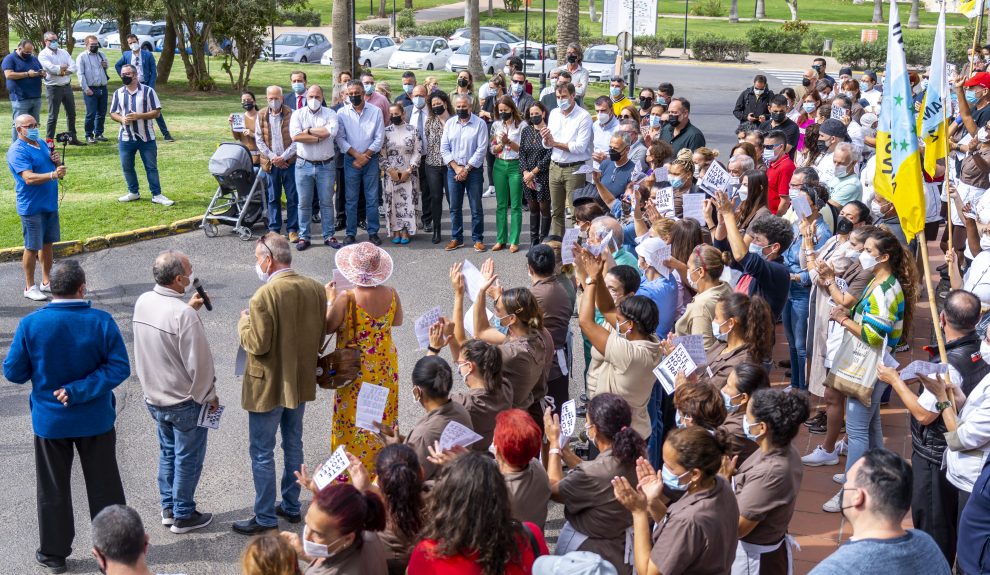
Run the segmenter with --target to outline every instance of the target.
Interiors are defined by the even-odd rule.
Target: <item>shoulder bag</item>
[[[320,349],[316,373],[317,377],[317,384],[323,389],[338,389],[353,383],[357,378],[361,365],[361,351],[357,343],[356,332],[357,328],[356,305],[353,294],[347,293],[348,309],[344,324],[338,329],[337,338],[342,341],[344,345],[338,347],[328,354],[324,353],[332,338],[327,338]]]

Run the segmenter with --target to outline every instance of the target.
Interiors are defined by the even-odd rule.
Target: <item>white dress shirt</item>
[[[425,125],[428,118],[428,109],[426,105],[421,109],[417,109],[413,104],[408,120],[408,124],[416,129],[421,143],[425,148]]]
[[[56,52],[46,47],[38,52],[38,57],[43,69],[48,73],[44,78],[44,84],[47,86],[61,86],[68,85],[71,80],[71,74],[76,73],[76,64],[66,50],[60,48]],[[61,66],[68,66],[66,75],[61,75]]]
[[[562,150],[556,147],[552,147],[551,160],[558,163],[584,162],[590,159],[593,151],[593,132],[592,127],[593,121],[589,113],[585,109],[573,104],[569,114],[565,115],[559,107],[549,113],[548,127],[555,142],[567,144],[567,150]],[[544,141],[544,147],[549,148]]]
[[[296,154],[301,159],[314,162],[324,161],[334,158],[334,140],[338,132],[338,122],[337,115],[332,109],[321,106],[315,113],[308,107],[295,110],[292,114],[290,124],[289,135],[293,137],[311,128],[327,127],[330,136],[315,143],[296,142]]]

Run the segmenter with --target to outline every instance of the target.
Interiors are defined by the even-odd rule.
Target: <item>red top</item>
[[[475,563],[472,557],[460,555],[447,557],[433,557],[432,553],[437,541],[426,539],[419,542],[414,549],[411,555],[406,573],[412,575],[482,575],[483,571],[479,565]],[[519,548],[522,554],[522,565],[510,563],[505,571],[505,575],[529,575],[532,570],[532,566],[535,561],[530,540],[524,536],[518,538]],[[535,524],[528,522],[524,524],[534,536],[543,555],[548,555],[549,551],[541,531]]]
[[[781,197],[789,195],[789,184],[794,172],[796,168],[793,162],[787,154],[783,154],[776,162],[770,165],[767,171],[767,177],[769,182],[768,199],[768,206],[771,213],[776,214],[779,207]]]

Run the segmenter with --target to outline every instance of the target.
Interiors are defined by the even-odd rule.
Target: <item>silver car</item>
[[[397,46],[391,37],[365,34],[358,34],[356,39],[358,47],[360,50],[360,57],[364,67],[371,68],[382,68],[386,67],[393,52],[397,49]],[[328,49],[323,55],[320,61],[322,65],[333,65],[332,50]]]
[[[294,32],[290,33],[282,33],[275,38],[275,51],[274,60],[281,62],[318,63],[323,55],[331,46],[330,42],[322,33],[310,32]],[[263,50],[262,59],[267,60],[272,59],[272,50],[271,43],[267,43]]]
[[[502,28],[486,26],[480,27],[480,40],[483,42],[504,42],[512,46],[524,42],[521,38]],[[470,42],[471,32],[470,28],[459,28],[447,39],[452,50],[456,50],[462,45]]]
[[[554,69],[558,67],[556,45],[543,45],[539,43],[530,42],[526,45],[517,45],[512,50],[511,55],[520,58],[524,63],[526,75],[533,77],[538,77],[542,74],[548,74]]]
[[[585,51],[582,66],[589,72],[589,81],[596,81],[605,82],[609,81],[611,77],[615,75],[615,66],[619,51],[617,47],[613,45],[600,45],[592,47]],[[628,74],[630,61],[625,58],[622,63],[620,75],[625,78]],[[636,69],[638,79],[641,68]]]
[[[498,70],[502,69],[510,52],[509,45],[503,42],[480,42],[480,55],[483,69],[488,76],[492,75]],[[470,42],[467,42],[455,51],[446,64],[445,70],[456,73],[468,68],[470,55]]]
[[[72,34],[75,47],[85,47],[85,40],[87,36],[92,35],[96,36],[101,46],[107,47],[107,37],[111,34],[116,33],[118,29],[116,22],[111,20],[81,19],[73,24]]]

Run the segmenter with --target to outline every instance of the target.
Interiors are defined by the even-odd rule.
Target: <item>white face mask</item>
[[[309,537],[310,530],[308,526],[304,526],[303,543],[303,550],[305,555],[315,558],[329,558],[337,554],[339,550],[331,552],[329,549],[332,545],[343,539],[343,537],[336,539],[330,544],[326,545],[318,544],[309,540],[308,535]]]
[[[270,277],[269,273],[263,271],[260,263],[256,263],[255,271],[260,281],[266,284]]]
[[[314,98],[309,98],[307,101],[308,108],[313,112],[317,112],[322,106],[321,100]]]
[[[189,292],[193,287],[193,282],[194,284],[196,278],[194,273],[187,276],[188,279],[188,283],[185,287],[183,292],[184,294]]]
[[[990,141],[990,133],[988,133],[985,127],[978,128],[977,137],[979,142],[984,143]]]
[[[745,201],[748,196],[748,188],[746,185],[742,185],[737,189],[737,193],[741,201]]]
[[[834,174],[836,178],[845,178],[848,174],[847,167],[843,165],[835,165],[834,170]]]
[[[138,51],[139,47],[139,44],[135,42],[136,43],[130,43],[129,46],[132,51]]]
[[[990,343],[985,340],[981,340],[980,351],[983,361],[990,364]]]
[[[863,252],[859,254],[859,261],[863,270],[868,271],[872,269],[877,265],[878,261],[873,255],[868,252],[864,250]]]

